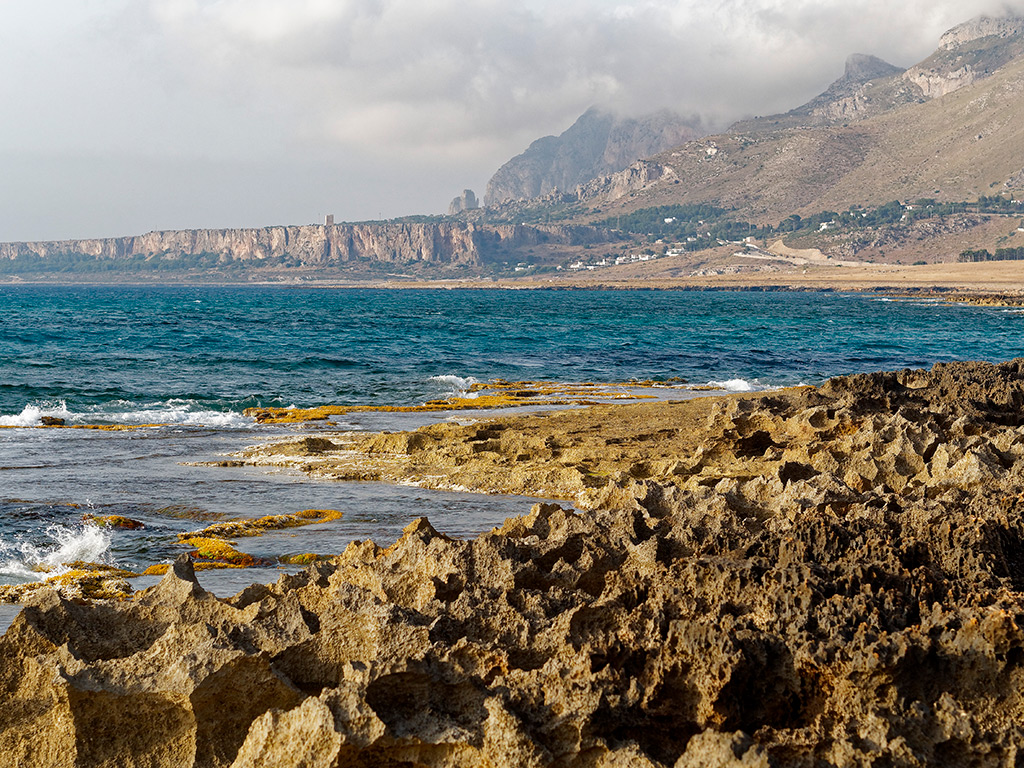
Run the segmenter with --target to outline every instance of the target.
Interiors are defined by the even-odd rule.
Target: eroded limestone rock
[[[27,606],[0,642],[0,765],[307,766],[677,766],[1016,765],[1024,742],[1024,372],[1016,362],[1000,366],[965,364],[833,380],[819,389],[502,420],[463,427],[442,424],[403,437],[368,438],[363,460],[444,470],[458,482],[485,475],[501,488],[550,486],[590,502],[585,513],[548,503],[471,541],[452,540],[418,519],[391,548],[356,542],[337,558],[221,601],[202,590],[185,558],[158,585],[128,600],[84,605],[50,594]]]

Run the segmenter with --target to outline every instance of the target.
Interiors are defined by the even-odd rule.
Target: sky
[[[103,237],[170,229],[250,227],[321,222],[326,213],[350,221],[442,212],[465,187],[482,196],[488,179],[499,166],[541,136],[560,133],[592,105],[636,116],[666,107],[721,128],[742,117],[788,110],[815,96],[841,75],[849,53],[870,53],[907,67],[933,52],[943,31],[978,14],[1022,12],[988,0],[564,0],[77,0],[0,0],[0,241]]]

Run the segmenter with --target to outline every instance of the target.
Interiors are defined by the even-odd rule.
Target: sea
[[[44,286],[0,285],[0,583],[22,583],[58,573],[76,561],[102,562],[138,572],[186,551],[175,535],[218,521],[318,509],[342,510],[341,520],[238,540],[238,548],[270,562],[290,553],[338,554],[354,539],[390,545],[408,523],[423,515],[448,536],[471,537],[528,510],[534,499],[433,491],[403,485],[312,480],[293,471],[234,466],[203,466],[263,441],[325,427],[258,425],[242,411],[257,406],[304,407],[327,404],[409,405],[468,392],[471,384],[490,380],[612,383],[659,382],[658,396],[696,396],[709,387],[722,391],[750,391],[821,382],[834,375],[888,369],[919,368],[954,360],[1002,361],[1024,355],[1024,314],[1018,309],[830,292],[773,292],[442,289],[432,290],[321,289],[267,286]],[[486,412],[360,413],[337,417],[328,427],[351,431],[409,429],[432,421],[483,418]],[[199,581],[217,594],[230,595],[249,583],[274,581],[287,566],[270,565],[238,571],[203,571]],[[88,515],[123,515],[145,524],[140,530],[100,529],[82,521]],[[43,416],[62,418],[69,425],[136,425],[129,431],[39,428]],[[141,577],[135,588],[152,584],[156,577]]]

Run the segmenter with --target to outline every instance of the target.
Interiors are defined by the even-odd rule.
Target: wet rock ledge
[[[451,540],[418,519],[390,549],[355,542],[338,558],[222,601],[203,591],[184,557],[159,584],[130,600],[78,604],[50,592],[26,607],[0,642],[0,766],[588,766],[819,766],[1018,765],[1024,749],[1024,360],[1001,365],[963,364],[834,379],[820,388],[678,403],[624,406],[377,436],[345,447],[326,439],[299,452],[309,471],[349,477],[358,471],[399,479],[550,492],[588,507],[584,513],[545,504],[472,541]]]

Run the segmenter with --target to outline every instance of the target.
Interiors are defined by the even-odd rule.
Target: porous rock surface
[[[357,447],[363,462],[390,461],[388,472],[449,469],[459,482],[502,474],[521,455],[512,484],[527,490],[543,483],[588,502],[586,513],[545,504],[472,541],[450,540],[421,518],[390,548],[355,542],[336,560],[220,601],[200,588],[185,558],[158,585],[132,600],[82,605],[49,595],[26,607],[0,642],[0,765],[108,766],[724,766],[1017,765],[1024,745],[1024,360],[1001,365],[965,364],[835,379],[823,386],[751,396],[604,409],[378,436]],[[562,441],[542,447],[550,427]],[[334,458],[352,465],[352,448]]]

